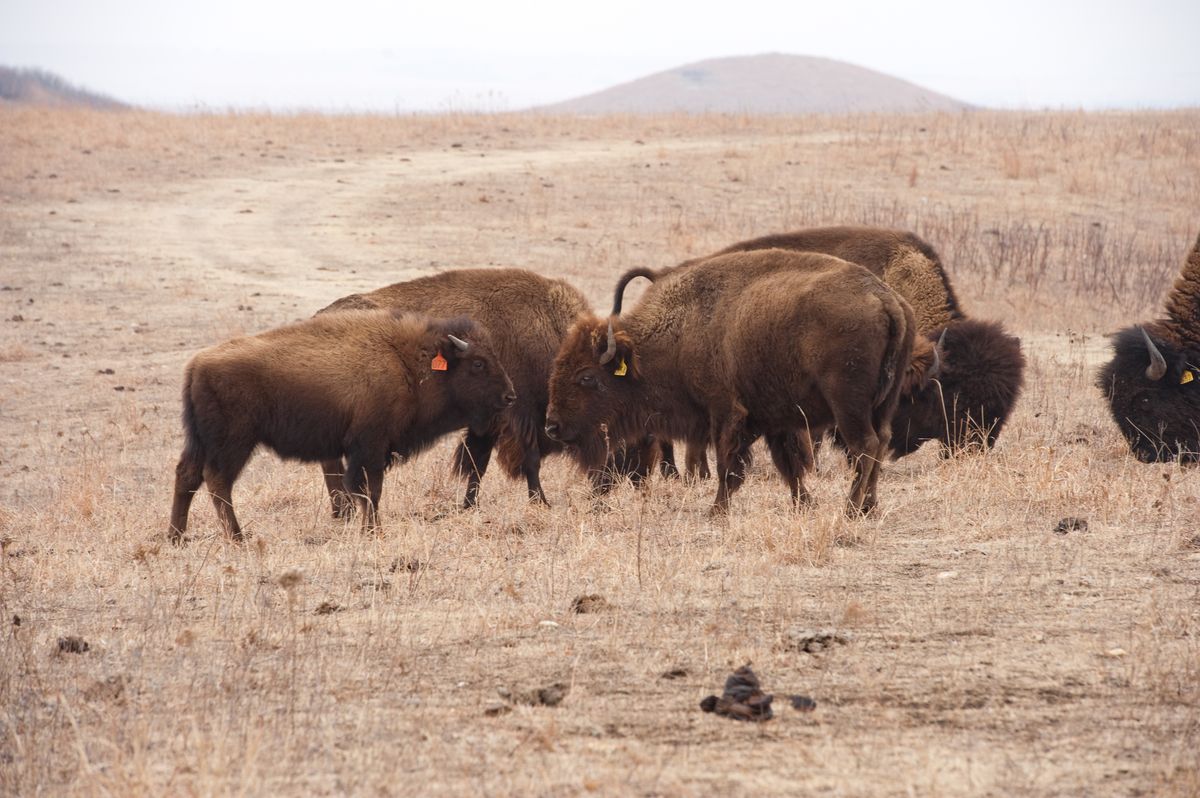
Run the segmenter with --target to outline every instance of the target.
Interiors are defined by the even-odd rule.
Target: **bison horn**
[[[1167,370],[1167,365],[1165,359],[1144,328],[1140,328],[1141,332],[1146,344],[1150,358],[1150,363],[1145,372],[1146,377],[1153,381],[1160,380],[1165,374]]]
[[[605,351],[601,356],[599,360],[599,365],[605,365],[615,357],[616,353],[616,345],[612,319],[610,318],[608,322],[607,333],[607,347]]]
[[[448,338],[460,352],[464,353],[469,350],[470,344],[467,342],[451,334],[448,334]]]

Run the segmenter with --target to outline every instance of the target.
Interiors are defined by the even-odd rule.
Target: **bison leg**
[[[541,452],[534,444],[526,449],[522,466],[522,472],[526,479],[529,500],[533,503],[550,506],[540,481],[540,470]]]
[[[351,517],[353,510],[353,503],[350,497],[344,490],[344,468],[342,460],[338,459],[325,460],[321,462],[322,471],[331,502],[332,515],[335,520],[346,520]]]
[[[492,435],[480,435],[468,430],[456,452],[456,468],[460,474],[465,474],[467,478],[467,486],[462,505],[463,510],[477,507],[481,479],[488,466],[497,439]]]
[[[243,532],[237,519],[232,504],[232,487],[245,461],[244,460],[235,467],[217,467],[210,465],[205,466],[203,477],[211,495],[215,510],[229,537],[238,543],[244,540]]]
[[[750,461],[749,453],[755,437],[748,434],[744,427],[745,417],[743,413],[719,426],[714,424],[712,428],[721,430],[716,437],[717,466],[719,483],[717,495],[709,515],[718,516],[727,514],[730,497],[743,483],[746,468]]]
[[[347,457],[346,471],[344,477],[344,485],[347,493],[355,498],[359,504],[362,515],[364,532],[372,532],[378,530],[378,507],[381,496],[383,475],[387,459],[381,457],[366,459],[359,455],[352,454]]]
[[[767,444],[777,469],[789,487],[795,506],[799,507],[807,504],[811,501],[811,497],[804,484],[804,474],[813,467],[813,458],[811,438],[806,429],[793,432],[775,433],[766,437]]]
[[[644,486],[652,473],[655,460],[657,456],[656,448],[657,444],[654,438],[650,436],[645,436],[632,443],[625,443],[621,449],[624,458],[619,469],[616,473],[627,476],[635,487],[640,487]]]
[[[675,460],[673,443],[669,440],[662,440],[659,442],[660,450],[660,459],[659,464],[660,474],[665,478],[676,478],[680,477],[680,473],[676,464]]]
[[[189,446],[184,451],[177,465],[170,525],[168,532],[168,537],[171,543],[178,544],[183,542],[183,536],[186,531],[189,509],[196,492],[203,483],[203,464]]]
[[[846,446],[848,456],[854,468],[854,478],[852,482],[847,509],[847,513],[852,516],[858,516],[869,512],[874,506],[874,487],[877,480],[882,457],[884,453],[880,446],[881,439],[876,433],[868,415],[866,418],[844,417],[837,420],[839,432]]]
[[[882,465],[888,457],[890,448],[891,434],[890,425],[884,424],[879,427],[878,438],[879,442],[874,459],[875,464],[866,490],[862,512],[869,513],[877,506],[877,483],[882,469]]]
[[[686,456],[686,468],[690,479],[708,479],[711,475],[707,459],[707,446],[701,442],[688,442]]]

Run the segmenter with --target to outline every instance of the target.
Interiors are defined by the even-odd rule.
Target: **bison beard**
[[[515,400],[512,385],[493,352],[484,329],[465,319],[439,321],[378,310],[331,314],[250,337],[234,339],[196,355],[186,368],[183,395],[183,417],[186,440],[177,468],[169,537],[174,542],[182,541],[193,494],[206,483],[226,532],[237,541],[244,537],[232,505],[232,486],[255,448],[261,443],[284,458],[311,461],[345,457],[348,462],[342,487],[362,504],[364,529],[375,528],[384,471],[395,457],[406,457],[422,450],[443,434],[467,426],[484,427]]]
[[[584,318],[572,329],[554,365],[547,432],[597,457],[602,448],[600,429],[619,442],[648,435],[697,441],[709,436],[717,449],[719,484],[712,512],[725,513],[731,495],[741,485],[752,442],[764,437],[797,502],[808,499],[802,480],[812,461],[810,436],[837,425],[857,465],[848,503],[853,514],[869,510],[875,503],[875,483],[891,431],[891,421],[911,359],[915,335],[912,310],[865,269],[831,257],[771,250],[713,259],[673,275],[623,321]]]

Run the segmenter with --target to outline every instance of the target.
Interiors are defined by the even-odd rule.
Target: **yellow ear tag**
[[[1195,379],[1192,371],[1188,370],[1184,370],[1181,376],[1180,384],[1186,384],[1191,382]]]
[[[614,376],[622,377],[626,375],[628,370],[626,360],[622,358],[617,369],[613,372]]]
[[[436,371],[448,371],[448,363],[439,350],[431,362],[431,370]]]

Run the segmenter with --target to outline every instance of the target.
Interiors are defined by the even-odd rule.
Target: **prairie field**
[[[1194,796],[1200,793],[1200,487],[1196,469],[1134,460],[1093,384],[1113,330],[1154,316],[1200,229],[1200,111],[751,117],[173,115],[0,107],[0,795],[635,795]],[[346,294],[456,267],[518,266],[570,280],[604,313],[617,275],[633,266],[664,266],[764,233],[843,222],[911,228],[938,248],[968,314],[1001,321],[1021,338],[1028,363],[1022,400],[992,453],[944,460],[932,445],[884,467],[878,514],[853,521],[842,515],[850,472],[827,451],[809,482],[816,504],[797,512],[763,452],[724,522],[707,517],[715,484],[658,478],[596,499],[567,458],[548,458],[542,473],[552,507],[529,506],[524,487],[492,466],[477,511],[457,510],[463,487],[450,470],[453,436],[387,474],[379,535],[331,518],[318,467],[256,454],[234,495],[249,541],[226,541],[208,499],[197,497],[186,546],[165,542],[174,469],[183,442],[179,399],[184,363],[204,346],[300,319]],[[698,703],[747,662],[776,697],[773,721],[743,724],[701,712]],[[790,706],[794,693],[817,702],[809,713]]]

